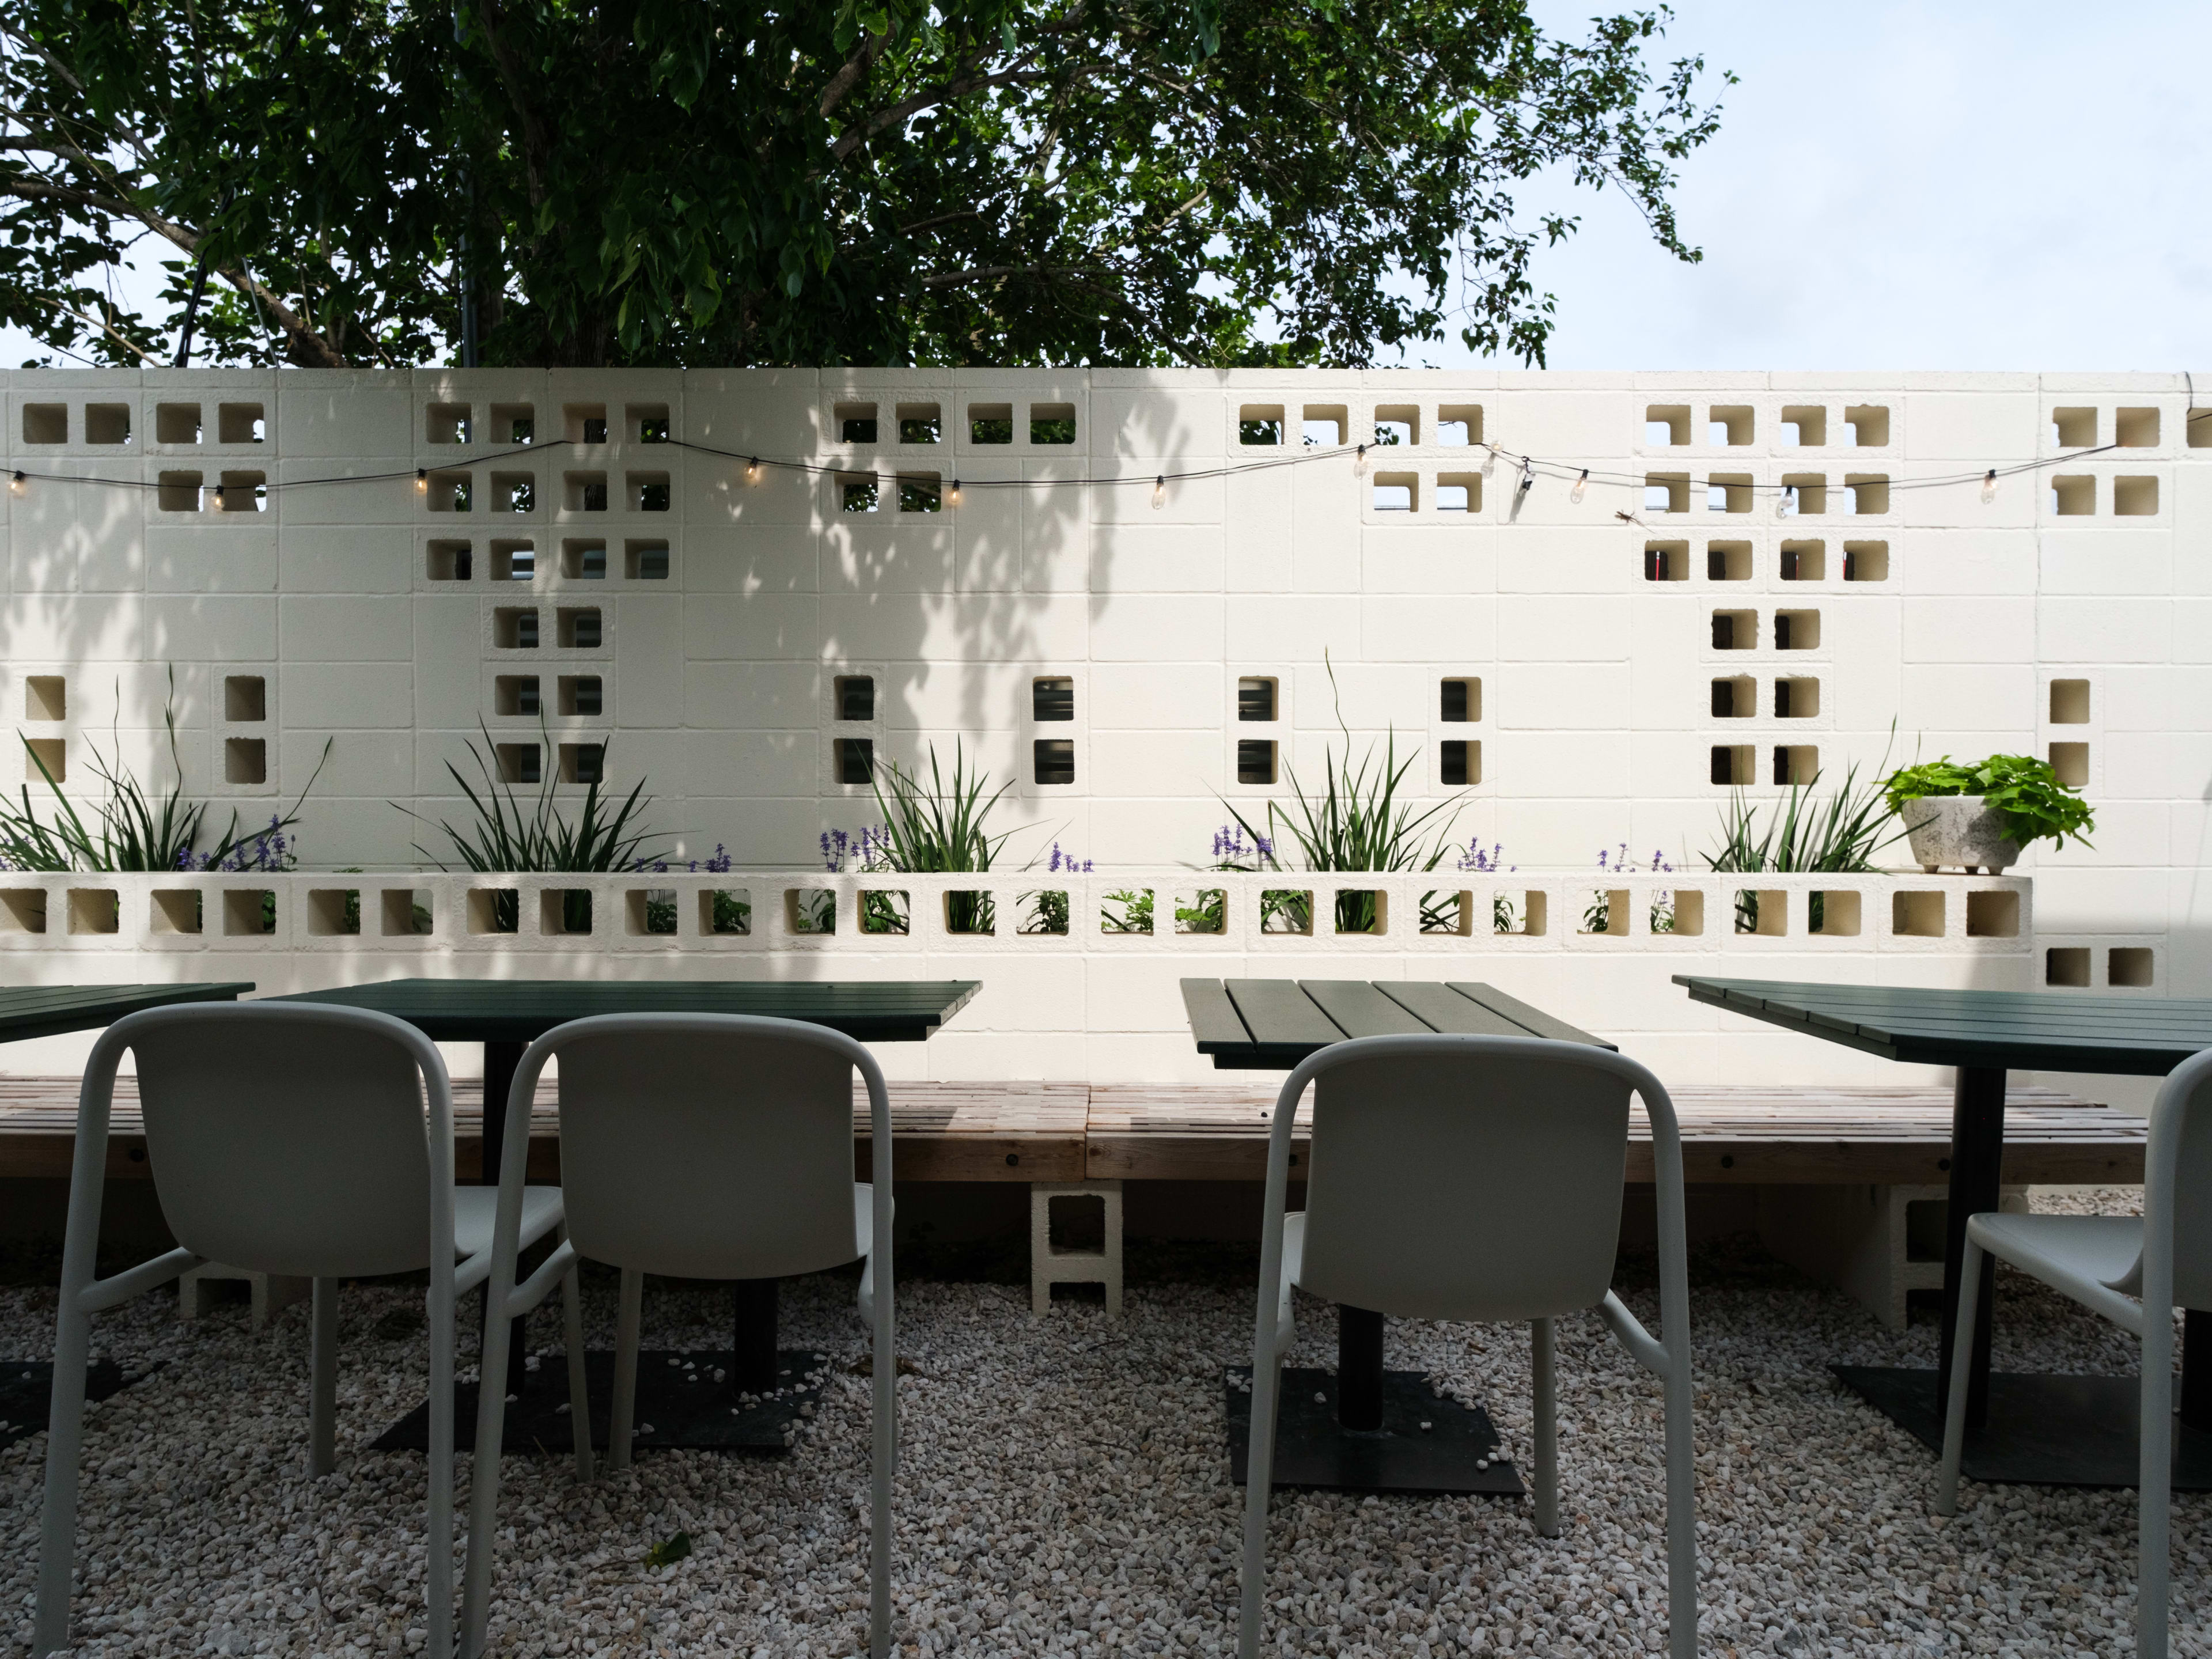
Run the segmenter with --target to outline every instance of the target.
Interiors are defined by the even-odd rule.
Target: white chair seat
[[[492,1248],[498,1197],[496,1187],[457,1186],[453,1190],[454,1241],[457,1258],[466,1259]],[[544,1236],[562,1218],[562,1192],[558,1187],[526,1187],[523,1192],[520,1242],[525,1248]]]
[[[1986,1250],[2040,1279],[2054,1273],[2062,1279],[2070,1275],[2132,1294],[2136,1291],[2143,1231],[2141,1218],[2072,1215],[1984,1213],[1972,1217],[1969,1229]]]

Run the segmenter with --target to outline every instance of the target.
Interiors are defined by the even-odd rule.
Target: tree
[[[1553,309],[1530,275],[1537,250],[1574,233],[1573,216],[1516,216],[1516,188],[1547,170],[1626,197],[1663,247],[1690,261],[1672,210],[1673,168],[1717,130],[1697,57],[1655,61],[1666,11],[1601,17],[1578,43],[1544,37],[1520,0],[903,0],[769,9],[731,0],[460,0],[455,10],[410,0],[21,0],[0,18],[0,315],[60,351],[123,364],[201,359],[331,366],[432,361],[461,331],[464,291],[474,297],[485,362],[533,364],[1360,363],[1456,330],[1472,349],[1541,362]],[[115,264],[140,242],[161,252],[170,278],[151,316],[117,299]]]

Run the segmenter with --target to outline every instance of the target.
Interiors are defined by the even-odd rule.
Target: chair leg
[[[630,1467],[641,1316],[642,1271],[626,1268],[621,1271],[614,1377],[607,1466],[610,1470],[621,1470]]]
[[[1531,1321],[1532,1346],[1534,1444],[1534,1502],[1535,1529],[1541,1537],[1559,1536],[1556,1374],[1553,1321],[1544,1318]]]
[[[1663,1379],[1668,1500],[1668,1598],[1669,1646],[1673,1659],[1696,1659],[1698,1652],[1698,1560],[1695,1510],[1694,1383],[1686,1333],[1673,1337],[1672,1365]]]
[[[497,1540],[497,1513],[502,1449],[507,1365],[514,1322],[494,1311],[484,1319],[464,1580],[461,1653],[464,1659],[478,1659],[484,1647],[489,1613],[489,1597]],[[502,1266],[508,1283],[514,1274],[512,1261],[504,1258],[494,1269],[495,1287],[500,1284]]]
[[[1951,1371],[1952,1385],[1947,1406],[1945,1433],[1935,1507],[1938,1514],[1948,1516],[1956,1514],[1975,1325],[1985,1252],[1970,1234],[1966,1242],[1961,1261],[1959,1297]]]
[[[893,1528],[892,1507],[896,1442],[895,1301],[889,1284],[871,1286],[873,1385],[871,1542],[871,1659],[889,1659],[892,1650],[891,1553]],[[872,1253],[866,1271],[872,1279],[876,1259]]]
[[[1240,1659],[1259,1659],[1265,1600],[1265,1547],[1280,1386],[1280,1355],[1255,1352],[1253,1370],[1253,1394],[1248,1446],[1248,1474],[1239,1644]]]
[[[428,1597],[428,1659],[449,1659],[454,1651],[453,1590],[455,1326],[454,1302],[450,1268],[441,1277],[434,1263],[429,1304],[430,1346],[428,1464],[428,1490],[426,1570]]]
[[[2145,1306],[2139,1436],[2139,1570],[2136,1659],[2165,1659],[2168,1650],[2168,1611],[2170,1559],[2170,1498],[2172,1443],[2172,1316],[2166,1310]]]
[[[593,1475],[590,1409],[580,1296],[580,1262],[566,1275],[563,1281],[564,1322],[567,1348],[571,1425],[574,1439],[576,1477],[580,1482],[590,1482]]]
[[[68,1646],[85,1380],[88,1354],[90,1317],[65,1291],[58,1326],[40,1540],[40,1561],[31,1653],[36,1658]]]
[[[339,1283],[337,1279],[318,1277],[313,1280],[311,1358],[311,1435],[309,1473],[312,1479],[331,1474],[335,1467],[335,1398],[336,1395]]]

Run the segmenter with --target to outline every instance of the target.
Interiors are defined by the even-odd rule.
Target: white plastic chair
[[[1257,1659],[1265,1596],[1265,1547],[1282,1358],[1294,1343],[1292,1289],[1396,1317],[1467,1321],[1529,1321],[1533,1326],[1535,1522],[1544,1536],[1559,1531],[1553,1319],[1595,1306],[1624,1348],[1664,1381],[1671,1655],[1689,1659],[1697,1652],[1694,1480],[1684,1199],[1677,1120],[1664,1086],[1643,1066],[1603,1048],[1541,1039],[1422,1035],[1342,1041],[1309,1057],[1292,1072],[1279,1093],[1270,1139],[1260,1289],[1255,1332],[1240,1643],[1243,1659]],[[1651,1124],[1656,1172],[1663,1342],[1653,1338],[1608,1289],[1617,1249],[1632,1091],[1642,1098]],[[1305,1212],[1285,1215],[1294,1114],[1309,1083],[1317,1085]]]
[[[456,1298],[491,1271],[494,1190],[454,1187],[450,1081],[437,1048],[411,1026],[382,1013],[332,1006],[264,1003],[179,1006],[137,1013],[109,1027],[94,1047],[82,1079],[62,1273],[33,1656],[67,1646],[85,1376],[92,1314],[114,1307],[211,1259],[250,1271],[313,1279],[309,1474],[320,1476],[334,1468],[338,1291],[342,1278],[429,1270],[428,1655],[442,1659],[453,1650],[453,1418]],[[135,1054],[151,1171],[165,1218],[179,1248],[104,1280],[94,1278],[113,1082],[125,1049]],[[560,1191],[518,1184],[515,1237],[533,1242],[560,1224]],[[568,1277],[571,1329],[580,1328],[573,1275]]]
[[[631,1447],[644,1274],[719,1279],[779,1278],[821,1271],[865,1257],[858,1301],[873,1341],[871,1653],[877,1659],[890,1653],[890,1504],[896,1453],[894,1313],[891,1275],[892,1138],[887,1091],[876,1060],[858,1041],[818,1025],[770,1018],[667,1013],[592,1017],[558,1026],[530,1046],[515,1072],[511,1102],[530,1103],[545,1064],[557,1056],[567,1239],[526,1285],[514,1287],[518,1225],[524,1209],[519,1147],[526,1111],[512,1104],[490,1284],[493,1307],[523,1312],[580,1257],[620,1268],[620,1293],[608,1466],[627,1467]],[[467,1655],[481,1654],[489,1618],[503,1398],[481,1391],[463,1620]],[[866,1084],[873,1136],[872,1184],[854,1182],[851,1079],[856,1068]],[[580,1470],[588,1474],[588,1410],[581,1386],[571,1385]],[[489,1376],[504,1365],[506,1317],[491,1320],[483,1367]]]
[[[1985,1212],[1970,1217],[1962,1261],[1952,1376],[1936,1508],[1942,1516],[1955,1515],[1965,1435],[1969,1368],[1985,1255],[2002,1259],[2138,1336],[2142,1343],[2139,1419],[2139,1570],[2136,1652],[2140,1659],[2164,1659],[2168,1645],[2173,1308],[2212,1309],[2212,1048],[2186,1060],[2166,1078],[2152,1107],[2146,1155],[2142,1216],[2139,1218]]]

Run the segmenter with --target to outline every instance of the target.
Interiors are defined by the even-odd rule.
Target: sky
[[[1677,200],[1682,235],[1706,257],[1688,266],[1658,250],[1628,200],[1540,181],[1522,193],[1525,210],[1559,204],[1583,216],[1582,233],[1539,259],[1534,277],[1559,301],[1549,365],[1559,369],[2212,370],[2212,235],[2197,195],[2212,170],[2212,126],[2191,80],[2212,58],[2212,4],[2136,3],[2106,12],[2043,2],[1679,0],[1662,57],[1704,53],[1711,70],[1732,70],[1719,136],[1682,165]],[[1590,0],[1534,0],[1539,23],[1554,35],[1582,34]],[[1417,348],[1406,361],[1450,368],[1473,360],[1457,340]],[[0,363],[24,362],[33,347],[19,332],[0,331]]]

